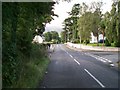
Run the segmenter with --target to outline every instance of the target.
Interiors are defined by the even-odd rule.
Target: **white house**
[[[91,32],[91,38],[90,43],[97,43],[97,37],[93,35],[93,32]],[[101,33],[99,36],[99,40],[102,40],[103,39],[103,35]],[[105,39],[107,37],[104,37],[104,41]]]
[[[33,44],[34,42],[39,43],[43,43],[43,38],[41,36],[37,35],[36,35],[33,40]]]

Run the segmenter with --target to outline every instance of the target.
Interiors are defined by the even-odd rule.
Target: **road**
[[[82,51],[78,51],[72,50],[66,47],[66,46],[62,44],[58,44],[56,45],[55,46],[55,50],[51,55],[51,62],[48,67],[46,74],[42,83],[40,86],[40,88],[118,88],[119,73],[117,69],[108,65],[104,62],[103,63],[101,58],[99,61],[99,59],[92,56],[93,55],[88,55],[88,53]]]
[[[113,62],[114,66],[118,67],[118,63],[117,65],[118,59],[120,59],[118,56],[120,56],[120,53],[116,52],[112,51],[114,52],[111,52],[107,51],[109,52],[106,51],[102,52],[98,51],[97,51],[90,52],[92,55],[104,58],[111,61],[111,65]],[[88,53],[89,53],[89,52],[88,52]]]

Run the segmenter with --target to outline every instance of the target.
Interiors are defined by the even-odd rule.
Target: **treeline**
[[[17,80],[18,82],[20,80],[22,75],[26,78],[23,79],[29,78],[34,80],[35,79],[30,77],[33,77],[29,75],[27,76],[23,74],[29,73],[33,74],[34,77],[35,75],[35,70],[32,72],[31,68],[30,70],[26,72],[27,71],[23,70],[28,68],[25,65],[31,62],[34,62],[34,66],[30,64],[32,68],[33,67],[38,67],[36,66],[40,64],[38,62],[46,55],[45,48],[43,45],[36,45],[32,43],[33,37],[36,35],[42,35],[45,30],[45,26],[47,22],[48,23],[53,19],[52,16],[56,16],[52,10],[55,3],[53,2],[12,2],[3,2],[2,5],[2,82],[3,88],[6,87],[10,87],[17,84]],[[27,81],[23,80],[23,83]],[[32,82],[30,84],[28,80],[29,86]],[[24,88],[24,85],[20,85],[23,86]],[[38,79],[37,76],[36,78]],[[36,30],[37,28],[37,32]]]
[[[106,37],[105,44],[106,46],[110,46],[112,42],[116,47],[120,47],[120,1],[113,1],[112,6],[112,10],[111,8],[110,12],[106,12],[105,14],[102,14],[102,6],[105,4],[102,2],[92,2],[91,5],[87,5],[86,3],[79,4],[75,4],[72,8],[71,12],[67,13],[69,14],[69,17],[65,19],[63,23],[64,27],[64,31],[61,33],[62,39],[65,42],[70,41],[76,43],[86,43],[86,44],[90,42],[91,37],[91,33],[92,31],[93,35],[97,37],[97,42],[99,39],[99,34],[103,34],[103,38]],[[104,39],[103,40],[104,42]]]
[[[45,41],[55,43],[60,43],[61,41],[61,37],[60,39],[59,35],[57,31],[52,31],[44,33]]]

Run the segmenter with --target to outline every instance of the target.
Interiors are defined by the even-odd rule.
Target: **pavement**
[[[93,52],[82,50],[74,50],[67,47],[63,44],[56,44],[54,48],[54,52],[52,52],[50,59],[51,61],[49,65],[42,83],[40,84],[39,88],[119,88],[119,83],[118,81],[120,80],[119,78],[120,74],[119,70],[115,67],[113,66],[106,65],[107,59],[105,63],[103,58],[97,57],[94,55],[100,56],[102,56],[101,55],[106,57],[107,54],[108,56],[107,52],[103,54],[102,52]],[[113,53],[112,55],[114,55]]]
[[[98,46],[92,46],[81,44],[77,44],[69,42],[65,43],[65,44],[71,47],[77,48],[80,49],[90,50],[99,51],[116,51],[116,52],[120,51],[120,48],[118,47],[112,47]]]

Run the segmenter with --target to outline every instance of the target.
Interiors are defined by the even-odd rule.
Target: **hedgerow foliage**
[[[19,76],[21,69],[22,71],[22,66],[21,61],[23,61],[19,59],[20,55],[23,55],[29,58],[31,54],[30,55],[32,48],[32,40],[35,35],[40,35],[44,32],[45,24],[42,23],[47,23],[51,21],[53,16],[55,15],[53,11],[52,12],[53,7],[52,6],[56,3],[52,2],[39,2],[41,3],[35,2],[23,3],[21,2],[5,2],[3,3],[2,4],[2,75],[3,87],[9,87],[18,80],[20,75]],[[38,32],[35,32],[36,27],[38,30]],[[29,59],[24,62],[24,63],[28,62]],[[20,54],[21,53],[23,54]]]

